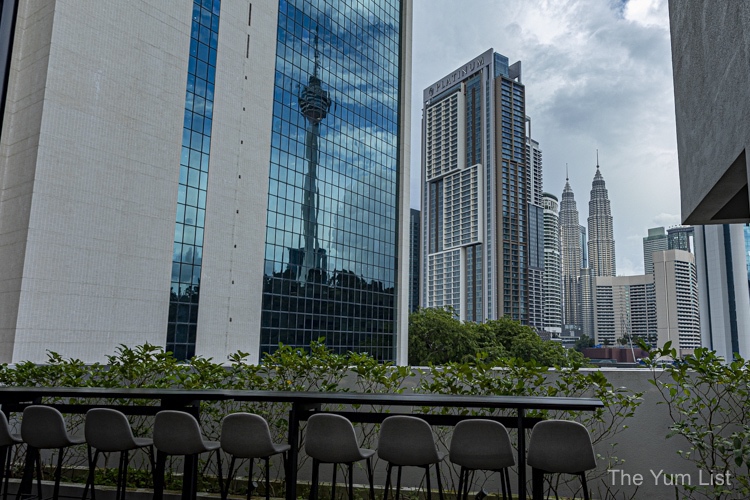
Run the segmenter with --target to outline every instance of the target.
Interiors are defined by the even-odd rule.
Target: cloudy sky
[[[422,93],[425,88],[491,47],[509,58],[511,64],[522,60],[522,80],[526,87],[527,113],[532,118],[532,136],[543,150],[544,190],[560,198],[565,182],[566,162],[582,225],[586,225],[591,186],[596,169],[596,151],[609,194],[613,215],[618,275],[643,274],[642,239],[651,227],[677,225],[680,221],[679,187],[667,0],[414,0],[413,42],[411,207],[419,208]]]

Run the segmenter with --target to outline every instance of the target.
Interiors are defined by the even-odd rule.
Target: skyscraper
[[[681,250],[664,250],[653,252],[653,267],[657,312],[658,345],[663,346],[665,342],[671,341],[674,347],[679,349],[681,355],[690,354],[694,348],[701,347],[700,315],[699,310],[699,297],[695,256],[689,252]]]
[[[675,226],[667,230],[668,250],[682,250],[695,253],[694,236],[694,228],[691,226]]]
[[[424,90],[422,136],[424,154],[422,160],[423,206],[423,306],[428,307],[452,306],[461,320],[480,321],[506,316],[528,324],[528,254],[528,205],[530,201],[527,183],[525,88],[521,81],[521,62],[509,65],[508,58],[490,49],[449,74]]]
[[[544,217],[544,278],[543,299],[544,331],[552,335],[560,335],[562,331],[562,306],[561,273],[560,232],[559,217],[559,206],[557,197],[548,193],[543,193]]]
[[[561,266],[563,313],[563,335],[579,335],[581,328],[581,308],[580,279],[582,258],[581,253],[581,236],[578,212],[573,192],[568,179],[566,177],[566,183],[564,188],[560,205],[560,240]]]
[[[639,337],[647,341],[656,337],[657,331],[657,316],[653,274],[628,276],[607,276],[595,278],[596,310],[596,343],[615,345],[616,342],[634,340]]]
[[[321,0],[260,0],[255,2],[143,0],[135,8],[127,2],[100,0],[96,2],[41,2],[33,13],[22,7],[8,24],[3,10],[1,39],[7,82],[1,89],[4,108],[0,149],[0,240],[0,361],[45,360],[47,349],[87,361],[100,361],[119,344],[162,344],[182,359],[196,354],[220,360],[238,350],[250,353],[253,362],[282,343],[304,347],[321,336],[335,350],[367,351],[382,359],[405,361],[408,293],[408,155],[411,1],[360,0],[332,5]]]
[[[653,274],[653,253],[657,251],[664,251],[668,249],[668,239],[663,227],[654,228],[648,229],[648,236],[643,238],[644,274]]]
[[[588,246],[589,266],[594,277],[603,276],[616,276],[615,251],[615,244],[613,234],[613,221],[608,193],[597,161],[596,173],[593,180],[589,205],[588,228]]]
[[[419,291],[420,293],[419,281],[420,283],[421,255],[422,248],[421,243],[421,211],[414,209],[410,209],[410,236],[409,259],[409,311],[414,312],[419,308],[420,304]]]
[[[542,164],[542,152],[537,141],[531,138],[531,120],[527,117],[528,130],[526,143],[527,147],[527,156],[529,163],[527,170],[527,185],[530,198],[528,208],[528,253],[529,257],[528,274],[528,309],[528,324],[538,332],[542,331],[544,327],[544,307],[543,302],[545,254],[545,229],[542,182],[543,177]]]

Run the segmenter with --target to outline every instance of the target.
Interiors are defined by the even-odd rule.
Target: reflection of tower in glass
[[[304,244],[303,248],[302,265],[298,276],[302,282],[308,281],[310,269],[320,269],[325,250],[320,249],[317,236],[318,222],[318,194],[317,185],[318,143],[320,132],[320,123],[326,116],[332,102],[327,91],[323,90],[318,73],[319,66],[318,55],[318,36],[316,31],[314,38],[314,72],[309,78],[308,85],[302,88],[299,98],[300,109],[308,123],[305,141],[308,167],[304,183],[302,211]]]

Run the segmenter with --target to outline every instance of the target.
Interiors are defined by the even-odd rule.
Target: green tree
[[[481,358],[484,362],[498,364],[503,360],[512,358],[545,366],[567,366],[580,365],[584,359],[580,353],[566,349],[556,342],[545,341],[531,328],[506,317],[479,323],[468,322],[463,323],[456,318],[452,309],[421,309],[410,315],[409,340],[409,362],[412,366],[429,364],[440,365],[452,362],[475,362]]]
[[[592,347],[595,345],[594,340],[586,335],[582,335],[574,344],[574,349],[579,352],[583,352],[583,349]]]
[[[409,318],[409,364],[413,366],[433,364],[440,365],[455,361],[464,361],[475,356],[477,344],[473,333],[456,318],[451,308],[424,308],[412,313]]]

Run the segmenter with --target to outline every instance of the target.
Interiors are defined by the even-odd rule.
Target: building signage
[[[488,64],[492,60],[493,48],[489,50],[456,70],[429,87],[424,92],[424,100],[427,101],[459,82],[463,80],[468,76],[476,72]]]

